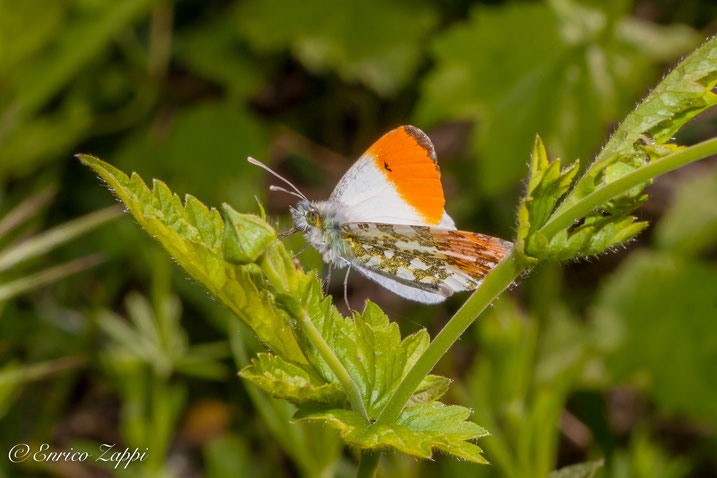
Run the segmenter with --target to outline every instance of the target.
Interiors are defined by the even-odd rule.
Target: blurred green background
[[[614,127],[680,58],[717,30],[717,3],[710,0],[599,1],[303,0],[0,0],[0,477],[226,477],[353,476],[356,458],[331,432],[315,426],[288,424],[292,406],[271,399],[237,379],[235,373],[260,347],[235,319],[194,283],[118,208],[102,184],[71,155],[90,152],[126,171],[163,179],[176,193],[192,193],[210,206],[226,201],[239,211],[257,212],[257,197],[286,230],[291,196],[268,193],[269,177],[244,161],[249,154],[273,166],[314,199],[325,199],[340,176],[373,141],[399,124],[414,124],[429,133],[439,154],[448,209],[460,228],[510,238],[531,144],[537,132],[545,139],[549,154],[566,162],[591,159]],[[429,463],[395,455],[383,458],[381,473],[387,476],[539,478],[564,465],[605,458],[597,477],[717,477],[717,162],[706,160],[657,180],[649,189],[650,201],[636,213],[654,225],[624,249],[590,261],[540,266],[495,304],[440,363],[437,372],[455,379],[447,400],[473,408],[473,419],[493,434],[479,442],[492,466],[469,465],[443,456]],[[356,309],[370,296],[407,334],[423,326],[434,335],[467,296],[454,297],[441,307],[411,304],[354,275],[348,297]],[[114,470],[110,463],[10,461],[9,450],[17,443],[95,453],[101,443],[148,452],[145,461]],[[677,141],[688,144],[717,135],[717,114],[709,112],[684,129]],[[309,250],[300,257],[305,268],[322,268],[319,255]],[[304,240],[294,235],[286,241],[296,251]],[[331,289],[341,294],[340,277]]]

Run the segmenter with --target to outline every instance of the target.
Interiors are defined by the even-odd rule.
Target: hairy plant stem
[[[528,263],[520,258],[516,252],[511,252],[499,265],[488,274],[480,287],[473,293],[433,340],[397,388],[373,425],[388,424],[396,421],[409,399],[423,379],[433,368],[440,359],[482,312],[518,277],[529,268]],[[717,154],[717,137],[676,152],[647,164],[608,184],[600,187],[574,205],[560,212],[550,219],[540,231],[548,237],[566,228],[606,201],[627,191],[642,182],[666,173],[692,162]],[[370,478],[375,476],[381,453],[364,451],[361,456],[356,478]]]
[[[368,421],[369,420],[360,391],[343,364],[333,350],[326,342],[319,331],[314,325],[306,309],[296,300],[292,300],[289,312],[296,320],[299,326],[310,341],[316,348],[323,359],[337,378],[348,398],[353,410],[359,413]],[[264,273],[275,288],[290,296],[289,289],[265,254],[260,260],[259,264]]]
[[[549,238],[561,230],[570,226],[576,221],[590,213],[594,208],[640,184],[645,181],[666,173],[690,163],[707,157],[717,153],[717,138],[713,138],[692,146],[685,148],[656,160],[636,169],[614,181],[603,186],[597,187],[593,192],[570,207],[557,211],[539,231]]]

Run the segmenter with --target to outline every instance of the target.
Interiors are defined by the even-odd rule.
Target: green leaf
[[[305,286],[302,295],[302,302],[306,308],[313,323],[328,344],[335,352],[359,388],[367,411],[370,418],[376,418],[397,386],[429,344],[429,337],[425,328],[401,340],[398,324],[389,321],[388,317],[373,303],[368,300],[362,314],[355,313],[353,318],[345,318],[340,315],[329,299],[322,299],[319,280],[312,277]],[[310,343],[304,342],[304,348],[311,363],[326,381],[333,381],[333,375],[319,354]],[[447,383],[437,379],[427,377],[417,392],[416,401],[420,401],[431,395],[440,395]]]
[[[607,217],[590,217],[581,225],[570,232],[563,230],[559,232],[549,240],[539,231],[531,236],[526,251],[533,257],[549,260],[565,261],[576,257],[594,255],[625,242],[631,239],[648,226],[648,221],[635,222],[636,217]]]
[[[278,304],[287,309],[307,307],[311,320],[326,342],[335,352],[360,390],[362,399],[370,417],[376,417],[398,384],[428,345],[428,335],[424,329],[401,340],[398,325],[390,322],[375,304],[368,302],[362,315],[357,312],[352,319],[342,317],[328,299],[321,297],[319,281],[313,278],[308,281],[308,289],[301,303],[293,301],[284,293]],[[241,375],[277,398],[285,398],[301,408],[317,404],[346,404],[347,396],[340,388],[332,371],[312,342],[297,331],[312,369],[303,368],[287,363],[279,358],[266,356],[243,370]],[[429,375],[424,379],[411,398],[410,404],[429,403],[441,397],[447,390],[451,380],[443,377]],[[297,310],[289,314],[299,314]]]
[[[375,304],[368,302],[363,313],[344,318],[322,293],[320,282],[314,273],[308,275],[296,267],[290,255],[276,238],[274,229],[260,217],[238,213],[225,204],[226,226],[216,209],[210,210],[190,195],[184,203],[160,181],[155,180],[151,192],[137,174],[129,178],[119,170],[91,156],[80,156],[81,161],[95,170],[125,204],[143,228],[158,240],[183,268],[240,317],[274,353],[259,355],[240,375],[276,397],[286,399],[311,414],[337,414],[353,421],[357,416],[364,427],[379,414],[405,376],[428,346],[429,336],[425,329],[401,339],[399,328]],[[459,407],[447,407],[435,401],[446,391],[450,381],[444,377],[426,376],[409,400],[412,405],[393,427],[400,432],[399,438],[384,432],[382,440],[412,439],[413,453],[429,457],[433,447],[473,461],[482,462],[479,448],[465,441],[484,435],[483,429],[465,420],[470,411]],[[164,371],[172,369],[173,357],[166,358],[162,347],[150,347],[120,321],[108,319],[104,323],[135,357],[155,356],[154,365]],[[139,328],[157,335],[152,326],[151,312],[146,306],[132,314]],[[186,340],[180,340],[171,350],[187,350]],[[208,347],[198,355],[211,358],[216,352]],[[183,370],[194,370],[196,360],[183,363]],[[357,411],[327,407],[347,406]]]
[[[631,255],[602,287],[593,313],[598,341],[601,348],[607,355],[607,365],[614,378],[621,381],[629,380],[651,390],[652,396],[660,410],[669,415],[679,413],[700,421],[708,420],[717,424],[717,394],[713,385],[717,380],[717,370],[713,365],[717,359],[717,336],[714,332],[714,320],[717,315],[715,296],[717,273],[712,265],[654,252],[638,252]]]
[[[711,91],[717,84],[717,37],[712,37],[675,67],[623,122],[609,141],[601,151],[587,172],[561,206],[562,209],[569,207],[588,195],[600,184],[606,184],[641,166],[648,161],[655,160],[674,151],[679,146],[667,144],[678,130],[688,121],[717,103],[717,95]],[[626,195],[625,200],[635,202],[635,207],[641,203],[639,196],[642,190],[648,183]]]
[[[555,209],[557,201],[567,190],[572,177],[558,172],[558,166],[548,162],[543,146],[536,141],[531,164],[531,177],[527,194],[519,208],[518,249],[532,258],[558,260],[597,254],[633,238],[647,226],[647,222],[639,222],[628,214],[646,201],[648,196],[641,191],[652,181],[645,181],[599,205],[566,229],[547,232],[553,217],[559,216],[600,188],[628,175],[649,162],[678,151],[682,147],[666,143],[676,131],[695,115],[717,103],[717,96],[710,91],[717,83],[717,38],[713,38],[700,47],[677,66],[624,122],[585,174]],[[565,175],[565,183],[556,182]]]
[[[540,133],[550,150],[558,156],[570,159],[591,157],[600,146],[605,128],[631,110],[645,84],[657,75],[657,66],[679,56],[699,41],[694,30],[676,25],[652,25],[624,16],[617,17],[599,2],[592,9],[575,0],[547,2],[508,2],[497,6],[475,5],[467,22],[457,23],[436,36],[433,47],[436,65],[423,83],[415,121],[419,124],[434,124],[457,119],[476,121],[476,125],[472,139],[472,149],[478,161],[480,188],[487,195],[497,194],[514,185],[523,175],[526,154],[536,133]],[[662,48],[655,49],[655,38],[660,38]],[[522,32],[506,36],[505,32]],[[530,46],[526,45],[525,38],[530,38]]]
[[[407,403],[408,407],[421,404],[433,402],[443,396],[447,391],[452,381],[445,377],[431,375],[426,376]]]
[[[588,462],[564,467],[549,474],[547,478],[592,478],[600,467],[601,468],[604,464],[604,460],[598,460],[594,461]]]
[[[578,170],[578,161],[565,168],[560,170],[560,160],[549,161],[547,152],[540,137],[536,136],[530,163],[530,179],[525,197],[521,201],[518,217],[519,221],[518,230],[518,249],[534,257],[546,258],[554,255],[555,248],[562,253],[567,250],[567,238],[559,238],[556,244],[548,244],[547,239],[541,236],[536,238],[536,233],[549,219],[560,199],[568,190]],[[573,241],[568,249],[572,250],[582,245]]]
[[[164,247],[169,253],[192,277],[203,285],[219,300],[243,320],[272,351],[286,360],[304,366],[307,362],[284,315],[278,314],[272,304],[271,296],[266,289],[257,285],[261,282],[255,266],[237,266],[224,259],[222,246],[225,235],[225,226],[217,210],[208,208],[190,194],[186,196],[185,204],[160,181],[153,181],[154,188],[151,192],[136,172],[129,179],[123,172],[92,156],[80,155],[80,160],[86,165],[94,169],[124,203],[140,225]],[[243,231],[239,238],[254,236],[253,228]],[[281,243],[275,242],[271,249],[283,250]],[[265,231],[265,225],[255,226]]]
[[[369,0],[328,3],[322,0],[305,0],[298,9],[292,0],[250,0],[242,3],[236,15],[239,31],[255,50],[267,52],[288,50],[309,70],[319,73],[332,69],[347,81],[360,81],[383,95],[393,94],[402,86],[411,80],[421,61],[422,42],[438,19],[430,5],[401,1],[386,2],[381,0]]]
[[[342,406],[346,404],[347,397],[337,382],[325,382],[315,376],[310,375],[305,369],[289,363],[276,356],[262,353],[251,360],[251,364],[244,368],[240,373],[241,377],[252,382],[258,387],[276,398],[284,399],[299,407],[322,405],[327,406]]]
[[[467,420],[471,413],[469,409],[457,406],[448,406],[434,402],[406,408],[396,423],[391,425],[379,425],[371,426],[356,412],[339,409],[317,411],[301,410],[293,417],[295,421],[315,421],[324,422],[338,430],[345,441],[363,449],[394,450],[430,460],[435,449],[475,463],[488,463],[481,455],[482,449],[469,441],[485,436],[487,432],[481,427]]]

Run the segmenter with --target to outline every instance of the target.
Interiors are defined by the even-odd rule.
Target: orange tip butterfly
[[[251,163],[262,167],[288,184],[293,191],[274,186],[270,188],[297,196],[301,199],[291,211],[295,230],[302,231],[308,243],[318,250],[329,267],[356,269],[365,276],[402,297],[427,304],[439,303],[457,292],[477,289],[485,276],[511,251],[512,243],[491,236],[457,230],[453,221],[444,208],[445,201],[434,147],[427,135],[415,126],[401,126],[385,134],[364,153],[343,176],[326,201],[310,201],[292,184],[252,157],[248,159]]]

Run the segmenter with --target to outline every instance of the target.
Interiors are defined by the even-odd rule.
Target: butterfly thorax
[[[322,201],[311,202],[307,201],[300,201],[295,208],[290,209],[295,228],[303,233],[308,243],[312,245],[322,256],[324,261],[340,267],[345,266],[351,253],[350,245],[341,238],[340,225],[345,222],[343,209],[339,204]]]

